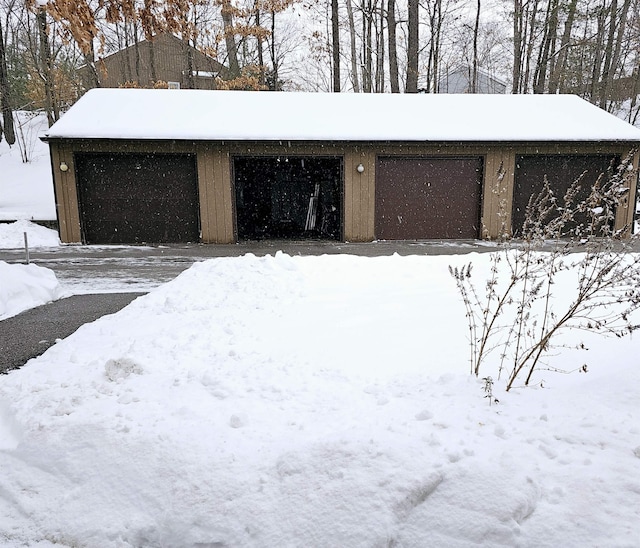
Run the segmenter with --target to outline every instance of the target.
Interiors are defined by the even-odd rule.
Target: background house
[[[613,162],[625,156],[640,143],[640,130],[575,96],[554,95],[342,94],[184,90],[95,89],[88,92],[45,134],[50,146],[61,241],[93,244],[182,242],[229,243],[240,240],[317,238],[348,241],[495,238],[520,229],[530,196],[539,192],[546,176],[559,197],[584,171],[583,187],[588,188]],[[623,228],[632,222],[636,179],[631,180],[627,200],[616,213],[616,228]],[[637,170],[639,153],[632,157]]]
[[[168,33],[156,35],[152,40],[144,40],[98,60],[96,64],[99,75],[101,87],[110,88],[118,88],[132,83],[142,87],[153,87],[155,82],[168,82],[170,86],[188,89],[206,89],[211,90],[216,88],[216,77],[227,78],[227,70],[222,64],[191,46],[186,42]],[[91,68],[86,66],[79,70],[86,89],[94,87],[91,83]]]
[[[458,93],[472,93],[473,69],[469,66],[461,66],[446,74],[439,82],[439,92],[455,94]],[[482,70],[478,68],[476,76],[476,86],[475,93],[486,94],[504,94],[506,91],[506,83],[502,81]]]

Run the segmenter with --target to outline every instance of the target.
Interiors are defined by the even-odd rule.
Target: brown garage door
[[[151,243],[170,243],[193,242],[199,240],[199,211],[195,155],[186,154],[134,154],[82,153],[75,156],[77,182],[79,193],[81,226],[84,243],[91,244]]]
[[[601,174],[606,173],[610,165],[618,161],[618,157],[611,155],[524,155],[516,157],[514,193],[512,215],[512,228],[514,235],[520,236],[525,219],[527,206],[531,197],[538,196],[543,189],[545,175],[556,197],[562,201],[569,187],[584,173],[580,183],[581,189],[576,198],[576,203],[588,197],[592,186]]]
[[[479,234],[481,196],[483,173],[483,161],[481,157],[447,158],[400,158],[380,157],[377,162],[376,181],[376,238],[381,239],[439,239],[476,238]]]

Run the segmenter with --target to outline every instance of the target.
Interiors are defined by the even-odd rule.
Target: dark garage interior
[[[199,242],[199,205],[195,154],[77,153],[74,157],[77,173],[82,238],[85,244],[179,243]]]
[[[285,239],[321,239],[336,240],[341,239],[342,191],[342,159],[333,157],[236,157],[233,161],[237,231],[238,240]]]

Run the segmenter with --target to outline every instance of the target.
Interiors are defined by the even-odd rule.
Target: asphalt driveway
[[[95,320],[105,315],[118,311],[143,293],[106,293],[96,294],[76,295],[34,308],[0,322],[0,374],[24,365],[28,360],[41,354],[55,343],[57,339],[62,339],[72,334],[82,325]]]

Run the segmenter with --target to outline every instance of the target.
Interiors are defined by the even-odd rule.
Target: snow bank
[[[49,269],[32,264],[27,265],[9,264],[0,260],[0,320],[13,316],[23,311],[52,301],[61,297],[62,291],[54,272]]]
[[[291,257],[281,254],[271,257],[222,258],[197,264],[173,281],[138,299],[120,312],[87,325],[21,369],[0,378],[0,471],[0,505],[0,541],[9,546],[49,542],[64,546],[132,547],[137,546],[355,547],[390,546],[636,546],[640,531],[640,440],[638,342],[634,339],[601,343],[589,373],[548,378],[545,387],[504,394],[496,387],[500,404],[489,406],[480,381],[468,375],[465,314],[447,270],[447,264],[470,260],[488,269],[488,254],[453,257]]]
[[[60,242],[57,231],[41,226],[26,220],[21,220],[11,223],[0,223],[0,249],[11,249],[24,248],[24,233],[27,233],[28,244],[30,248],[39,247],[56,247],[60,245]]]

